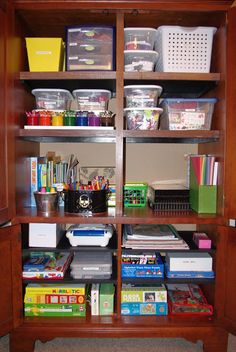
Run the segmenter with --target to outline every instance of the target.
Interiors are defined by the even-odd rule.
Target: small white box
[[[44,223],[30,223],[29,226],[29,247],[49,247],[56,248],[57,245],[64,234],[65,232],[65,226],[64,224],[60,224],[52,223],[54,224]]]
[[[99,315],[99,292],[100,284],[98,283],[93,283],[91,287],[91,315]]]
[[[212,257],[207,253],[199,252],[201,253],[194,252],[186,253],[172,252],[168,252],[166,258],[166,263],[168,266],[170,271],[212,271]]]

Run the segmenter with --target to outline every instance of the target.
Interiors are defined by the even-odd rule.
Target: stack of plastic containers
[[[76,120],[76,124],[80,126],[99,126],[103,125],[106,126],[111,126],[115,123],[111,122],[107,117],[107,120],[103,120],[102,118],[105,114],[109,114],[108,109],[108,104],[111,97],[111,93],[109,90],[99,89],[78,89],[73,91],[73,95],[75,99],[77,105]],[[112,114],[110,117],[112,118]]]
[[[75,279],[110,279],[112,272],[112,256],[111,252],[104,252],[88,251],[84,252],[80,251],[76,251],[72,262],[70,266],[71,270],[70,275]]]
[[[124,49],[125,67],[125,71],[129,72],[142,71],[153,71],[158,58],[158,53],[154,49],[154,45],[156,37],[156,29],[150,28],[138,28],[128,27],[124,29],[125,51]]]
[[[124,87],[124,93],[126,101],[126,108],[124,109],[127,125],[128,130],[154,130],[158,129],[159,116],[163,110],[157,106],[159,97],[162,91],[162,87],[155,85],[130,85]]]

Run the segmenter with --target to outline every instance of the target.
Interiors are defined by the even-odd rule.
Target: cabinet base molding
[[[55,324],[50,323],[45,326],[39,324],[39,323],[28,325],[24,324],[20,327],[15,329],[10,335],[10,352],[34,352],[34,347],[36,340],[39,340],[45,342],[52,340],[55,338],[100,338],[183,338],[192,342],[203,341],[203,352],[227,352],[227,348],[228,334],[225,330],[215,326],[210,327],[204,326],[199,326],[197,322],[191,326],[181,324],[178,326],[166,327],[149,325],[145,324],[146,326],[139,325],[115,323],[105,325],[89,326],[85,324],[81,326],[75,322],[67,326],[67,324]]]

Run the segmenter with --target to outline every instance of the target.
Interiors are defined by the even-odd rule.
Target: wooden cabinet
[[[168,1],[142,2],[138,4],[133,1],[119,2],[109,2],[109,10],[99,1],[86,3],[79,1],[41,1],[37,4],[30,0],[15,0],[7,15],[9,31],[13,37],[7,44],[7,53],[14,52],[14,64],[10,60],[9,87],[13,88],[14,102],[6,101],[12,114],[5,126],[14,121],[15,138],[9,148],[14,145],[16,170],[12,176],[13,180],[22,173],[23,157],[39,155],[41,142],[72,142],[80,143],[82,148],[84,142],[105,143],[109,149],[110,143],[115,144],[116,180],[116,208],[108,211],[108,213],[86,218],[66,213],[61,209],[57,214],[47,218],[38,215],[35,209],[22,207],[22,194],[20,185],[16,182],[16,197],[10,196],[16,207],[11,219],[13,224],[26,224],[31,222],[70,223],[92,222],[111,223],[116,224],[117,248],[115,254],[117,265],[115,315],[107,317],[88,316],[85,318],[71,319],[23,318],[23,297],[20,293],[20,304],[13,306],[14,318],[4,331],[11,330],[11,352],[32,351],[36,338],[44,341],[58,337],[183,337],[193,341],[204,340],[204,351],[226,351],[228,331],[236,333],[236,309],[233,298],[235,291],[235,275],[233,271],[235,252],[235,230],[228,227],[228,218],[235,218],[236,208],[234,200],[236,196],[234,176],[235,144],[234,136],[236,127],[234,118],[235,104],[235,82],[236,70],[234,66],[236,49],[234,38],[236,33],[236,17],[235,8],[230,9],[232,1]],[[214,258],[216,274],[216,279],[212,284],[201,283],[210,303],[214,304],[214,316],[210,318],[182,317],[177,319],[169,316],[163,317],[127,317],[120,315],[121,270],[120,264],[123,225],[128,223],[171,224],[195,224],[199,230],[206,230],[217,248]],[[220,162],[217,215],[189,213],[154,213],[150,208],[123,208],[123,185],[126,180],[127,145],[131,143],[157,144],[162,143],[197,143],[199,152],[214,154]],[[124,72],[124,27],[156,27],[166,24],[189,26],[214,26],[218,28],[214,41],[211,73]],[[116,27],[116,71],[92,72],[79,71],[75,72],[28,72],[25,44],[25,36],[58,37],[65,37],[65,26],[73,24],[83,24],[90,23],[112,25]],[[72,91],[79,82],[80,87],[109,89],[116,94],[116,108],[115,131],[106,131],[24,130],[24,112],[33,108],[33,98],[30,93],[31,88],[49,87],[66,88]],[[123,113],[124,105],[123,86],[129,84],[147,84],[162,84],[166,95],[185,93],[195,97],[205,96],[218,98],[211,131],[146,131],[126,130]],[[17,276],[14,282],[21,286],[22,282]],[[19,248],[16,240],[10,249]],[[13,173],[12,163],[9,168]]]

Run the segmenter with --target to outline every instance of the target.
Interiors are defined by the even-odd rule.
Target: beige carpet
[[[194,344],[182,339],[145,339],[147,338],[139,339],[83,339],[75,338],[65,339],[58,338],[46,343],[36,342],[35,352],[68,352],[66,351],[75,352],[87,352],[91,351],[96,352],[135,352],[139,351],[158,352],[203,352],[201,342]],[[9,352],[9,336],[0,337],[0,352]],[[229,335],[229,341],[228,352],[236,352],[236,337]]]

